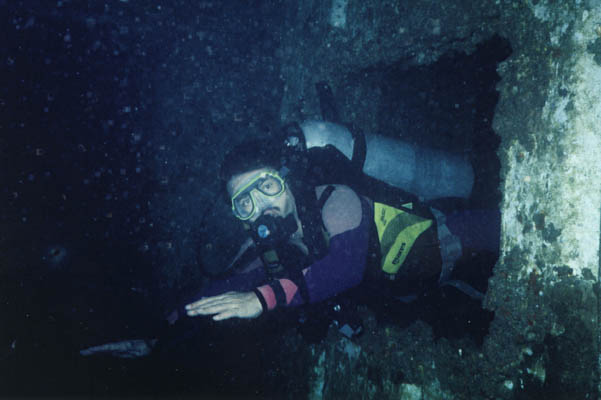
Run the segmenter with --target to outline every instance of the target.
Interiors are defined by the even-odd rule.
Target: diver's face
[[[284,191],[280,195],[274,196],[269,196],[262,193],[258,190],[253,190],[249,192],[250,196],[242,206],[253,203],[249,206],[255,208],[250,218],[245,221],[252,222],[256,221],[261,215],[269,215],[285,217],[294,211],[295,205],[294,198],[287,184]],[[233,176],[227,183],[227,189],[230,196],[231,197],[238,193],[264,173],[275,173],[276,171],[270,168],[260,168],[237,175]]]

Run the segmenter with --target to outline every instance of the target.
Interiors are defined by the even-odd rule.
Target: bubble
[[[35,22],[35,17],[31,16],[27,21],[24,27],[26,29],[34,26]]]
[[[86,17],[86,26],[90,29],[94,28],[96,25],[96,19],[92,17],[88,17],[87,19]]]
[[[63,245],[59,244],[54,244],[46,247],[42,256],[42,260],[51,268],[60,268],[64,266],[68,259],[69,254],[67,250]]]

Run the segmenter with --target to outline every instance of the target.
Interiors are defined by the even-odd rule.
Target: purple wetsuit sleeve
[[[329,252],[324,258],[311,265],[304,274],[304,277],[311,304],[333,296],[358,285],[362,281],[366,264],[368,244],[369,224],[364,212],[361,224],[357,228],[338,234],[331,239]]]
[[[362,207],[362,219],[358,227],[341,233],[331,238],[328,254],[308,267],[303,272],[304,277],[296,279],[304,279],[304,282],[296,282],[289,279],[280,279],[279,282],[263,286],[257,289],[263,296],[268,309],[272,309],[276,306],[277,292],[283,290],[286,300],[286,305],[293,306],[305,303],[298,289],[301,285],[305,284],[310,303],[318,302],[358,285],[362,281],[366,263],[372,212],[366,200],[361,199]],[[279,284],[280,288],[273,286]]]

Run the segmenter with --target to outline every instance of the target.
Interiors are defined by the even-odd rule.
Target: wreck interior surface
[[[438,2],[422,0],[410,5],[395,1],[313,0],[291,5],[280,1],[178,2],[160,6],[124,1],[114,4],[0,2],[8,45],[0,49],[2,85],[0,89],[2,178],[0,257],[0,396],[89,395],[207,396],[272,398],[461,399],[590,399],[599,397],[599,285],[601,222],[601,5],[594,1],[504,0]],[[499,252],[468,251],[456,267],[457,277],[485,295],[474,299],[451,285],[414,302],[398,299],[373,301],[358,290],[328,302],[248,320],[225,321],[190,320],[173,332],[163,317],[210,277],[219,275],[235,253],[244,231],[232,218],[216,175],[225,150],[247,137],[271,136],[284,123],[322,118],[316,83],[328,82],[342,120],[368,132],[459,155],[471,163],[476,181],[469,199],[441,199],[430,203],[445,212],[460,209],[500,209]],[[137,338],[153,345],[151,355],[81,357],[79,350],[99,344]],[[364,333],[351,339],[338,332],[342,318],[362,326]]]

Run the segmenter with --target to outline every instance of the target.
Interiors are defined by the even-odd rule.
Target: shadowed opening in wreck
[[[469,159],[474,169],[475,179],[472,194],[469,199],[446,199],[433,201],[435,207],[447,212],[458,209],[499,210],[501,196],[500,189],[500,162],[496,153],[500,140],[492,128],[495,109],[499,96],[496,86],[500,79],[496,71],[498,64],[511,55],[511,46],[507,40],[498,36],[493,37],[477,45],[475,51],[470,54],[455,52],[445,54],[430,65],[407,67],[403,60],[393,65],[372,67],[357,73],[366,80],[375,85],[382,95],[377,115],[378,131],[418,145],[460,154]],[[482,301],[468,296],[453,286],[446,286],[435,293],[408,304],[392,300],[375,307],[379,319],[403,326],[407,326],[419,319],[426,321],[433,329],[435,337],[456,338],[470,336],[480,345],[487,333],[493,313],[482,308]],[[462,280],[484,294],[487,289],[488,281],[498,257],[498,251],[464,248],[464,253],[454,270],[454,279]],[[494,229],[498,238],[500,234],[499,220]]]

